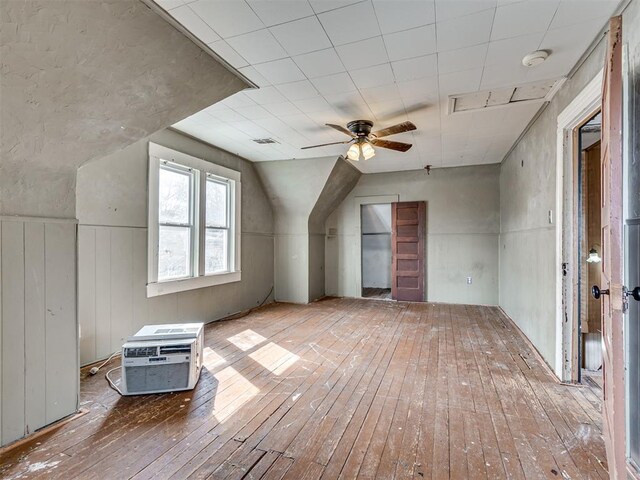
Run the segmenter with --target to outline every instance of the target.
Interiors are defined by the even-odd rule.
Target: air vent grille
[[[453,95],[449,97],[449,113],[455,113],[482,110],[487,108],[514,104],[524,102],[539,100],[544,100],[549,101],[565,80],[564,78],[557,80],[547,80],[524,85],[483,91],[457,95]]]
[[[191,353],[191,344],[183,344],[179,345],[160,346],[160,350],[159,355],[168,355],[172,354],[185,353],[187,354]]]
[[[260,139],[253,139],[254,142],[260,144],[276,144],[280,142],[278,142],[272,138],[264,138]]]

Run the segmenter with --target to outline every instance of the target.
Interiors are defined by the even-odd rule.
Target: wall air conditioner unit
[[[122,373],[121,390],[123,395],[131,395],[159,393],[193,389],[198,381],[203,361],[203,324],[199,323],[187,324],[153,325],[145,326],[133,336],[129,338],[122,348]]]

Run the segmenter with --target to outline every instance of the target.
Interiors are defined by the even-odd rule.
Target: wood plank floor
[[[104,381],[104,370],[90,378],[85,368],[81,375],[82,405],[89,413],[2,454],[0,478],[162,479],[205,478],[327,479],[392,478],[472,479],[607,478],[598,393],[588,388],[556,384],[511,324],[497,308],[459,305],[400,303],[370,300],[333,298],[306,305],[273,304],[242,318],[206,326],[205,368],[194,392],[121,398]]]

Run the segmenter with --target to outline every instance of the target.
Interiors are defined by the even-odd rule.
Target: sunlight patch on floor
[[[233,336],[227,338],[227,340],[243,351],[246,351],[263,342],[267,339],[255,331],[248,329]]]
[[[299,360],[299,356],[272,342],[271,342],[252,353],[248,356],[276,375],[280,375]]]
[[[203,350],[203,363],[204,367],[210,370],[226,362],[224,358],[209,347],[205,347]]]
[[[222,422],[258,394],[260,390],[236,370],[232,367],[227,367],[213,376],[218,380],[217,392],[220,392],[215,395],[213,414],[218,421]]]

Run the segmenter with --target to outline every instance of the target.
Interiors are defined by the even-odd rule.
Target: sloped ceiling
[[[343,135],[324,126],[324,122],[342,124],[360,118],[373,120],[378,128],[409,119],[417,125],[418,131],[392,137],[415,145],[407,154],[377,148],[375,158],[354,165],[364,172],[418,169],[428,165],[453,166],[499,162],[542,104],[542,100],[478,112],[449,115],[447,109],[448,96],[559,78],[569,73],[620,2],[616,0],[155,0],[162,8],[237,69],[260,86],[260,90],[242,92],[176,124],[177,128],[254,161],[344,155],[346,146],[333,146],[301,151],[302,146],[345,140]],[[531,69],[520,64],[524,55],[539,48],[551,51],[548,61]],[[270,137],[279,143],[260,145],[251,140]]]
[[[176,122],[246,87],[247,83],[226,68],[139,0],[102,0],[82,1],[60,0],[3,0],[0,4],[1,31],[0,102],[1,111],[0,214],[12,214],[75,217],[75,172],[78,166],[92,159],[103,157]]]

